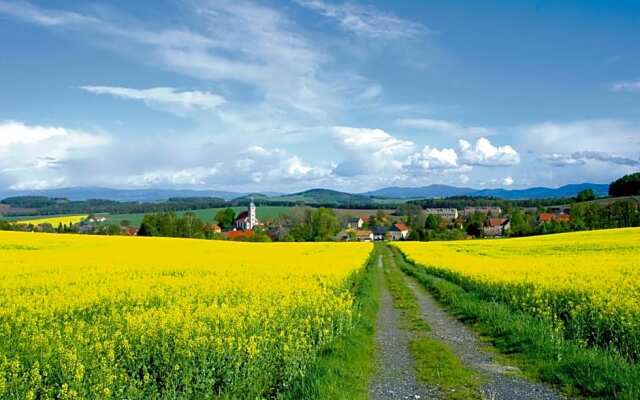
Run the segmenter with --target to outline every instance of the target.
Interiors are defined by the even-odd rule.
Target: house
[[[211,231],[211,232],[216,233],[221,233],[222,231],[221,227],[217,224],[210,224],[209,227]]]
[[[234,231],[230,231],[225,233],[225,235],[226,239],[231,240],[246,240],[251,239],[254,235],[254,231],[252,230],[236,230]]]
[[[49,223],[40,223],[42,224],[37,224],[33,229],[34,232],[45,232],[49,233],[54,232],[54,230],[53,226]]]
[[[356,235],[356,240],[362,242],[369,242],[374,240],[374,235],[372,231],[368,230],[357,230],[355,231]]]
[[[454,208],[428,208],[424,210],[427,214],[430,214],[438,216],[444,219],[450,220],[454,220],[458,218],[458,210]]]
[[[405,240],[407,239],[409,234],[409,230],[407,226],[402,223],[396,223],[391,226],[391,227],[389,231],[391,238],[391,240]]]
[[[465,216],[469,216],[475,213],[479,213],[487,215],[495,216],[499,216],[502,215],[502,209],[499,207],[492,207],[488,206],[490,207],[465,207],[463,211],[463,215]]]
[[[235,219],[234,224],[235,229],[240,230],[252,230],[256,226],[260,224],[256,216],[256,207],[253,201],[252,197],[248,209],[240,213]]]
[[[510,220],[505,218],[489,218],[486,222],[483,228],[483,235],[487,237],[499,237],[504,236],[507,231],[511,229]]]
[[[29,231],[29,225],[27,224],[21,223],[17,223],[13,225],[14,230],[18,231],[22,231],[24,232]]]
[[[107,219],[106,217],[102,216],[97,216],[93,215],[86,218],[85,222],[90,223],[102,223],[106,221]]]
[[[570,210],[570,207],[568,206],[553,206],[555,207],[550,207],[549,210],[552,213],[558,215],[565,214],[569,214]]]
[[[138,232],[138,228],[132,227],[121,227],[121,234],[125,236],[136,236]]]
[[[362,218],[358,217],[351,217],[353,218],[349,218],[346,224],[346,228],[349,229],[362,229],[363,225],[364,225],[364,221]]]
[[[566,214],[541,213],[540,213],[538,217],[538,222],[541,223],[556,221],[557,222],[569,222],[571,219],[570,215]]]
[[[387,229],[383,227],[377,226],[375,227],[374,227],[372,231],[373,235],[373,240],[376,241],[380,241],[384,240],[387,233]]]

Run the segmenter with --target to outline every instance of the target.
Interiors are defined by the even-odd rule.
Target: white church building
[[[260,224],[256,216],[256,207],[252,197],[248,209],[240,213],[236,218],[234,224],[235,229],[240,230],[252,230],[256,226]]]

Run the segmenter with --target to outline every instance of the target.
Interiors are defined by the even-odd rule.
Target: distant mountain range
[[[117,189],[97,187],[71,187],[66,188],[43,190],[9,191],[0,191],[0,198],[4,198],[12,196],[20,196],[31,195],[61,198],[66,198],[70,200],[76,200],[101,199],[128,202],[148,202],[163,201],[170,198],[187,197],[214,197],[221,198],[225,200],[232,200],[245,194],[225,191],[209,190],[155,189]]]
[[[589,188],[593,190],[597,196],[607,196],[609,184],[582,183],[566,185],[558,188],[536,187],[524,189],[477,189],[444,185],[432,185],[421,187],[387,187],[365,193],[355,194],[326,189],[311,189],[306,191],[290,194],[285,194],[273,192],[257,193],[242,193],[212,190],[150,189],[118,189],[95,187],[75,187],[45,190],[15,191],[0,191],[0,199],[12,196],[34,195],[41,196],[66,198],[70,200],[104,199],[118,201],[148,202],[163,201],[170,198],[191,197],[217,197],[225,200],[246,199],[253,195],[255,200],[267,200],[271,202],[294,202],[312,204],[330,204],[343,205],[373,203],[379,204],[389,202],[394,199],[441,198],[455,196],[494,197],[513,200],[522,199],[529,199],[574,197],[578,192]]]
[[[604,196],[608,195],[609,184],[580,183],[582,184],[570,184],[556,188],[538,187],[523,189],[476,189],[443,185],[431,185],[423,187],[389,187],[363,193],[370,196],[407,199],[412,198],[441,198],[455,196],[488,197],[493,197],[510,200],[573,197],[583,190],[591,188],[597,196]]]

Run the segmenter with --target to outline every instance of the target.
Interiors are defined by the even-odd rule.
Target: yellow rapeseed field
[[[59,224],[68,225],[72,225],[80,222],[84,220],[88,215],[69,215],[71,216],[49,217],[45,217],[33,219],[21,220],[15,222],[25,224],[39,225],[37,224],[51,224],[55,229]]]
[[[484,298],[506,302],[517,308],[538,316],[552,320],[565,336],[582,341],[586,344],[613,348],[631,359],[640,359],[640,228],[569,233],[516,239],[417,243],[411,242],[397,244],[409,259],[424,266],[432,273],[455,282],[467,289],[480,293]]]
[[[370,244],[350,243],[242,243],[166,238],[135,238],[0,232],[0,398],[30,399],[37,398],[65,399],[88,398],[209,398],[214,396],[252,398],[271,397],[283,392],[291,382],[305,374],[321,347],[348,331],[354,318],[353,299],[349,289],[350,278],[362,268],[372,248]]]

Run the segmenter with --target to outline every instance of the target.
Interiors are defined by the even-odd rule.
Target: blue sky
[[[577,182],[606,182],[640,168],[640,4],[636,1],[518,1],[409,1],[263,0],[104,1],[100,2],[0,0],[0,188],[15,190],[75,186],[212,188],[230,190],[291,191],[315,187],[362,191],[388,185],[411,186],[438,183],[476,187],[556,186]]]

